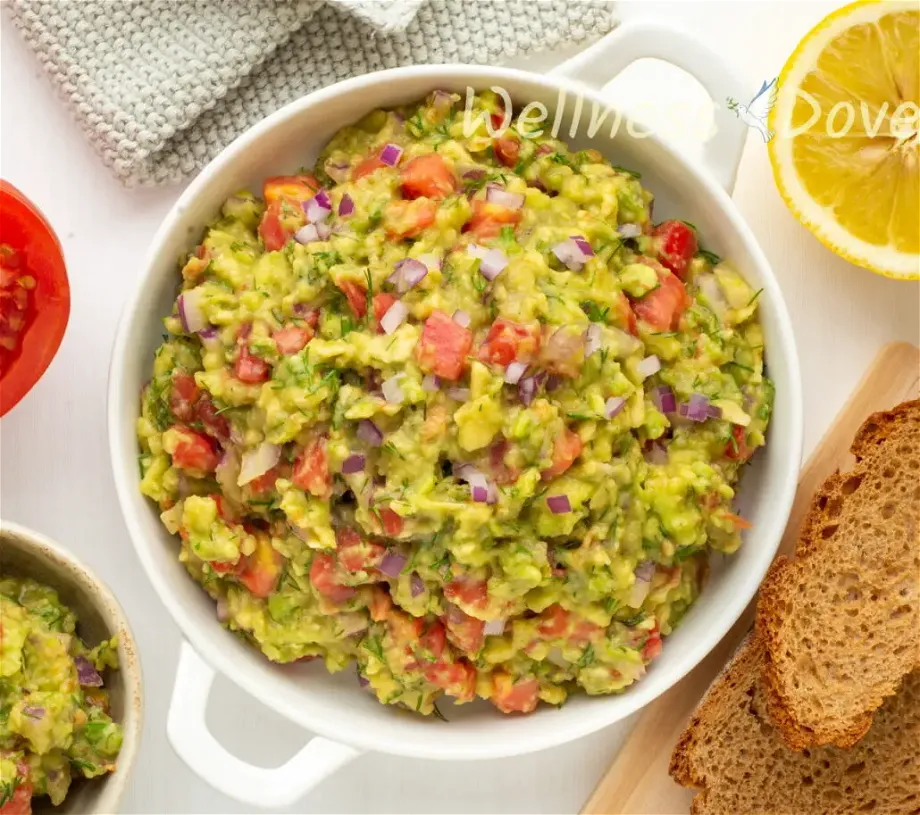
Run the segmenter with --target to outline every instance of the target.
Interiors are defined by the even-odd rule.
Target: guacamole
[[[47,796],[55,806],[65,799],[72,780],[99,776],[114,771],[122,740],[122,727],[109,716],[109,699],[101,674],[108,668],[118,668],[117,636],[90,649],[75,633],[77,621],[73,612],[61,603],[55,590],[34,581],[6,576],[0,579],[0,813],[30,813],[32,798]]]
[[[259,197],[245,191],[234,194],[181,267],[181,287],[144,391],[139,422],[141,491],[158,505],[164,525],[180,539],[179,558],[212,598],[223,623],[279,664],[321,658],[330,672],[355,665],[359,682],[383,702],[431,714],[440,695],[465,703],[481,696],[504,712],[531,712],[540,701],[561,705],[571,692],[609,695],[637,681],[701,590],[709,551],[733,553],[748,522],[731,510],[742,467],[764,442],[773,389],[765,375],[757,294],[731,265],[702,248],[696,227],[679,220],[652,223],[652,196],[635,173],[612,165],[596,150],[571,151],[564,143],[517,125],[490,135],[485,118],[503,116],[499,98],[485,92],[475,99],[476,128],[466,133],[458,96],[437,91],[422,103],[371,114],[333,136],[312,170],[265,180]]]

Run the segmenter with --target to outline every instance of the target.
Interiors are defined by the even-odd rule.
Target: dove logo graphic
[[[767,126],[767,117],[776,99],[777,87],[777,78],[773,78],[768,84],[765,80],[756,94],[747,105],[728,96],[727,100],[727,108],[732,111],[748,126],[759,132],[765,143],[770,141],[775,134]]]

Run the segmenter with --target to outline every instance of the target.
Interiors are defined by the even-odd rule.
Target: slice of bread
[[[876,714],[874,724],[860,743],[849,751],[833,747],[812,748],[800,753],[787,748],[769,721],[764,704],[761,681],[763,646],[752,634],[712,686],[674,749],[669,772],[678,784],[700,790],[691,806],[692,815],[817,815],[821,813],[873,812],[886,815],[911,815],[920,811],[920,672],[913,672],[905,681],[898,696],[889,699]]]
[[[850,472],[831,476],[815,495],[800,534],[795,561],[779,558],[767,575],[759,594],[756,628],[764,647],[763,677],[765,701],[770,717],[785,742],[794,749],[831,744],[843,747],[854,746],[870,727],[873,713],[896,691],[906,675],[920,665],[920,400],[871,416],[858,432],[851,449],[858,461]]]

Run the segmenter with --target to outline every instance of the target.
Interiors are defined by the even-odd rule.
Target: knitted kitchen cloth
[[[517,55],[598,37],[616,26],[615,5],[607,0],[13,0],[7,5],[17,26],[106,165],[128,186],[174,183],[200,169],[241,132],[283,105],[310,92],[346,78],[388,68],[421,63],[494,63]]]

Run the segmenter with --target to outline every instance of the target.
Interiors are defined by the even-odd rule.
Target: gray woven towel
[[[614,4],[606,0],[173,0],[12,0],[9,7],[14,21],[100,155],[127,186],[173,183],[199,170],[239,133],[286,103],[336,81],[382,69],[420,63],[493,63],[524,53],[595,38],[611,30],[617,22]]]

